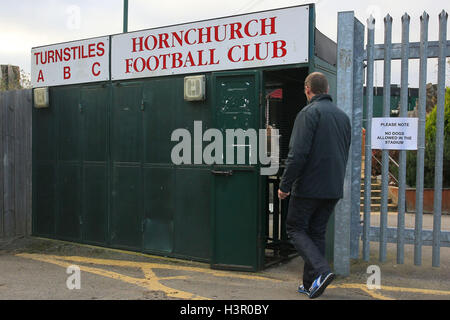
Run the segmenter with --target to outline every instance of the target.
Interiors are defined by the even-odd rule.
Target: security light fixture
[[[184,78],[184,99],[187,101],[201,101],[205,100],[205,78],[204,74],[199,76],[189,76]]]
[[[48,87],[44,87],[40,88],[36,88],[33,90],[34,94],[34,104],[35,108],[48,108],[49,106],[49,92]]]

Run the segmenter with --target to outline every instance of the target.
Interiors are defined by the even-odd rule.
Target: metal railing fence
[[[450,43],[447,39],[447,28],[448,14],[443,10],[439,15],[439,41],[428,41],[428,32],[429,16],[425,11],[420,18],[420,42],[409,42],[410,17],[406,12],[402,19],[402,43],[392,43],[392,17],[388,14],[384,20],[384,44],[375,44],[375,20],[372,16],[368,19],[366,29],[351,11],[338,13],[338,63],[337,67],[338,87],[337,105],[351,117],[353,127],[352,142],[346,179],[344,197],[336,208],[336,228],[342,228],[335,234],[335,272],[344,275],[349,274],[349,258],[359,258],[359,242],[362,235],[362,258],[368,262],[370,255],[370,241],[379,242],[379,261],[385,263],[387,255],[387,243],[397,243],[397,263],[404,264],[405,244],[414,244],[414,265],[422,265],[422,245],[432,245],[432,264],[435,268],[440,265],[440,247],[450,247],[450,232],[441,231],[442,203],[444,127],[446,57],[450,57]],[[382,157],[380,227],[371,226],[371,179],[366,177],[364,181],[364,201],[363,226],[360,225],[361,148],[358,143],[362,138],[361,127],[362,119],[363,79],[365,66],[367,112],[365,142],[365,155],[371,155],[374,75],[374,62],[380,60],[384,61],[383,117],[390,117],[390,96],[392,65],[392,60],[401,60],[401,72],[400,117],[407,117],[409,63],[410,59],[419,59],[419,74],[418,139],[416,185],[416,208],[414,229],[405,229],[406,151],[402,149],[399,154],[397,228],[388,228],[389,150],[382,150]],[[423,219],[426,103],[427,63],[430,58],[438,58],[438,84],[435,163],[433,230],[423,230]],[[364,160],[364,169],[366,176],[370,175],[372,167],[372,157],[366,156]],[[367,29],[367,42],[365,50],[361,48],[364,44]]]

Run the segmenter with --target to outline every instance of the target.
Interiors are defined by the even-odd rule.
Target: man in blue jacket
[[[328,93],[329,88],[327,79],[322,73],[316,72],[309,75],[305,80],[304,90],[309,103],[306,107],[299,112],[295,121],[291,137],[286,165],[278,192],[279,199],[284,199],[290,196],[286,228],[289,237],[304,261],[303,285],[300,285],[298,291],[309,295],[310,298],[316,298],[322,294],[327,286],[331,283],[335,276],[332,272],[325,258],[325,235],[328,221],[338,200],[343,197],[343,185],[351,138],[351,125],[348,116],[332,102],[332,98]]]

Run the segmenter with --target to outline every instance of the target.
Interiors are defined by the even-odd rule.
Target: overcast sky
[[[393,27],[393,42],[401,42],[401,16],[407,11],[411,17],[411,41],[419,41],[419,19],[424,10],[430,15],[429,30],[429,40],[433,41],[438,40],[438,15],[443,9],[450,12],[450,0],[429,0],[425,1],[409,0],[323,0],[316,1],[286,0],[228,0],[224,1],[202,0],[129,0],[129,31],[144,29],[188,22],[285,7],[313,2],[317,3],[316,14],[316,27],[336,42],[337,35],[337,12],[342,11],[355,11],[355,16],[364,23],[370,14],[373,14],[379,23],[376,29],[376,43],[383,43],[383,18],[388,13],[394,18]],[[33,46],[37,46],[118,33],[122,32],[123,0],[27,0],[15,1],[0,0],[2,7],[0,11],[0,64],[11,64],[20,66],[26,72],[30,73],[30,51]],[[410,86],[418,86],[418,62],[411,61]],[[428,82],[436,82],[436,62],[429,59]],[[398,62],[393,62],[392,83],[399,83],[400,79]],[[382,63],[377,63],[376,82],[382,85]],[[446,33],[450,34],[450,23]]]

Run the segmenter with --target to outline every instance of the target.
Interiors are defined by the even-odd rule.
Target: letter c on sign
[[[92,74],[97,77],[98,76],[99,76],[101,72],[100,71],[96,72],[95,69],[96,66],[98,66],[99,68],[100,64],[99,62],[95,62],[92,66]]]

